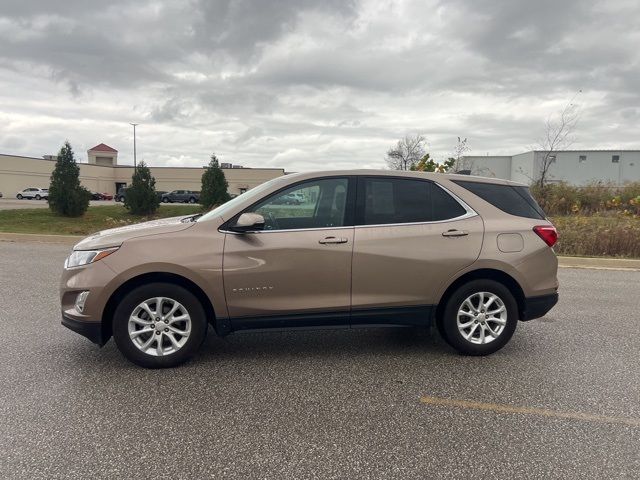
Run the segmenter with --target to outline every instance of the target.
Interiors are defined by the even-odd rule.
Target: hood
[[[74,246],[74,250],[91,250],[103,248],[120,246],[126,240],[143,236],[163,234],[177,232],[192,227],[196,223],[189,221],[184,222],[182,221],[194,215],[183,216],[160,219],[131,225],[104,230],[91,235],[82,240]]]

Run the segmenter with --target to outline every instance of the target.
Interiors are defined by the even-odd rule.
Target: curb
[[[615,270],[640,271],[640,259],[597,258],[595,257],[578,257],[558,256],[558,263],[560,268],[577,268],[592,269]],[[74,245],[86,236],[57,235],[35,234],[11,233],[4,233],[0,232],[0,242],[29,242],[70,245]]]
[[[6,233],[0,232],[0,242],[13,242],[20,243],[29,242],[53,244],[74,245],[86,236],[57,235],[39,234],[11,233]]]
[[[614,270],[640,271],[640,260],[638,259],[601,258],[591,257],[576,257],[558,256],[559,267],[564,268],[578,268],[591,269]]]

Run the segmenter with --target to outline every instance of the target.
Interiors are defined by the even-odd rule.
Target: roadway
[[[511,342],[501,352],[485,358],[462,357],[451,351],[435,333],[413,329],[372,329],[236,334],[223,339],[210,335],[197,358],[179,369],[151,371],[133,366],[122,358],[111,341],[102,350],[60,325],[56,284],[69,246],[0,242],[1,340],[0,371],[0,478],[505,478],[636,478],[640,468],[640,395],[638,287],[640,271],[560,269],[561,301],[545,318],[520,324]]]

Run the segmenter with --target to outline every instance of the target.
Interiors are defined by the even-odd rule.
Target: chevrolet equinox
[[[237,331],[309,327],[428,326],[434,322],[446,343],[465,355],[486,355],[497,351],[509,341],[519,321],[543,317],[558,301],[557,260],[552,249],[558,234],[525,185],[498,179],[416,172],[354,170],[285,175],[265,183],[207,213],[148,222],[99,232],[80,241],[66,260],[61,281],[62,324],[102,346],[113,336],[118,349],[133,363],[150,368],[177,366],[193,355],[203,343],[209,326],[221,337]],[[300,202],[284,201],[295,196]]]

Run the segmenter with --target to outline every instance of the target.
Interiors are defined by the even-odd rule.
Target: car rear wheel
[[[152,283],[136,288],[125,296],[117,307],[113,319],[113,334],[116,345],[126,358],[137,365],[147,368],[164,368],[177,366],[188,360],[198,349],[204,341],[207,330],[207,322],[204,310],[198,299],[188,290],[177,285],[164,283]]]
[[[189,199],[189,203],[191,204],[195,204],[196,203],[196,199],[194,197],[190,197]]]
[[[36,200],[41,200],[41,197],[38,193],[35,197]]]
[[[502,348],[508,342],[515,331],[518,320],[517,303],[508,288],[496,281],[480,279],[472,281],[462,286],[454,292],[447,302],[439,327],[446,342],[462,354],[471,355],[487,355],[495,352]]]

